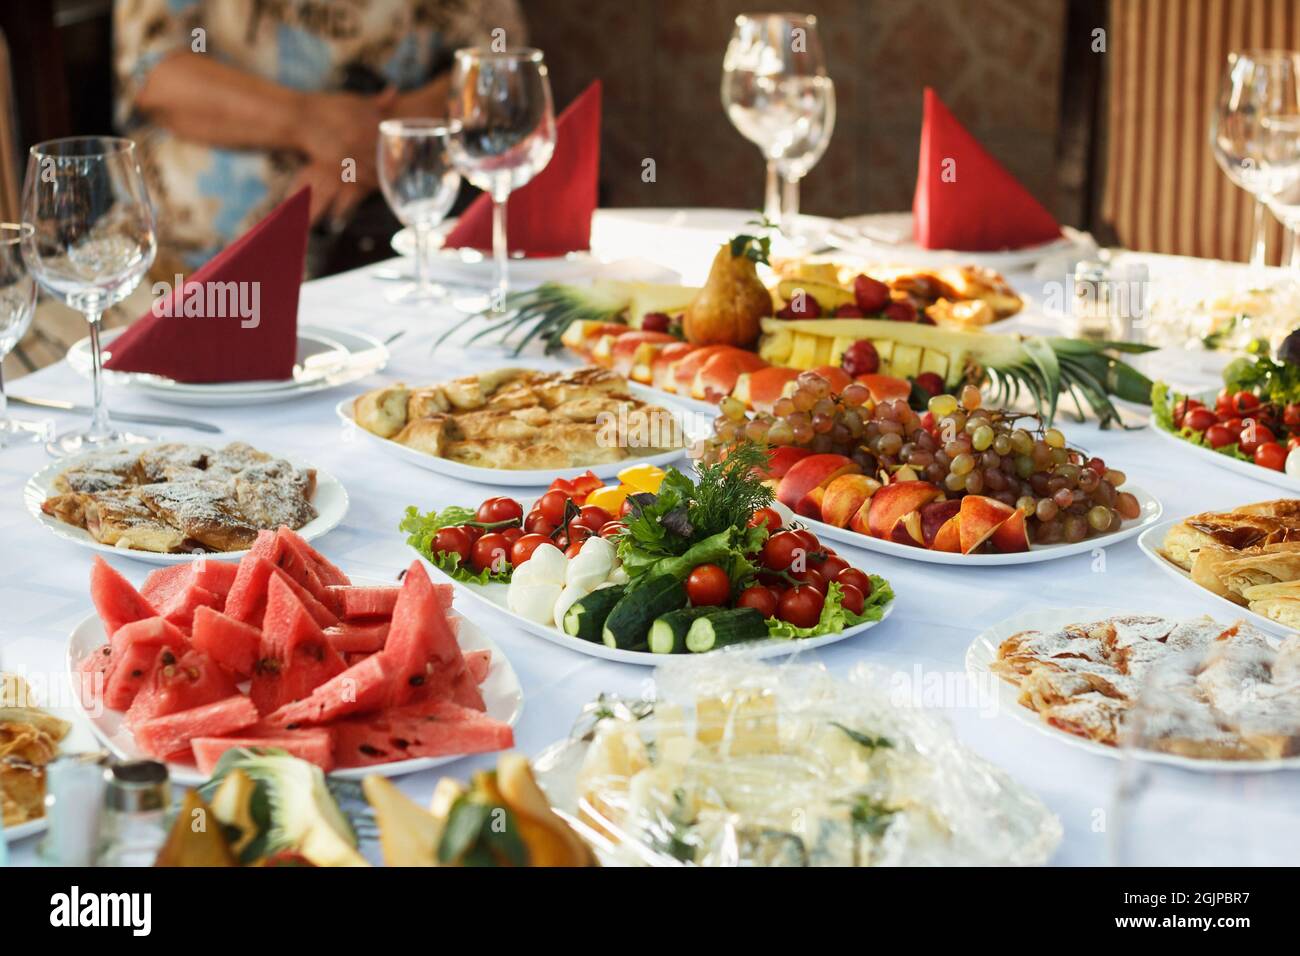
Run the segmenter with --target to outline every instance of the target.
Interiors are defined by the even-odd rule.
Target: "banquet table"
[[[895,673],[917,703],[939,711],[962,741],[1040,797],[1060,819],[1065,837],[1051,862],[1062,865],[1100,865],[1109,862],[1107,816],[1123,763],[1069,746],[991,707],[988,698],[965,678],[964,656],[976,633],[1001,620],[1039,607],[1113,607],[1178,616],[1224,613],[1210,599],[1167,578],[1129,540],[1072,558],[1020,566],[963,568],[901,560],[842,545],[854,564],[889,578],[898,597],[895,611],[885,623],[859,636],[812,652],[836,674],[864,663]],[[331,472],[346,486],[352,505],[341,525],[315,544],[353,576],[391,581],[414,557],[396,528],[405,508],[475,503],[498,491],[447,478],[379,454],[339,422],[333,409],[342,398],[395,380],[433,382],[508,363],[501,349],[445,345],[431,352],[434,337],[465,318],[449,308],[428,313],[388,305],[383,295],[392,285],[373,276],[394,267],[388,263],[304,284],[299,320],[363,331],[382,339],[399,332],[388,368],[355,385],[261,407],[171,408],[126,390],[109,391],[111,407],[198,417],[221,426],[221,437],[173,429],[153,430],[174,441],[246,440],[270,451],[299,457]],[[67,635],[91,610],[87,586],[92,555],[47,532],[23,508],[22,485],[50,460],[40,446],[0,450],[0,668],[57,680],[64,672]],[[652,688],[651,668],[605,661],[550,644],[513,627],[503,615],[461,596],[456,605],[501,645],[522,681],[526,701],[516,732],[517,748],[530,755],[567,735],[582,706],[602,692],[638,696]],[[1163,502],[1166,518],[1276,497],[1275,487],[1211,467],[1143,430],[1098,430],[1094,422],[1079,424],[1063,416],[1067,439],[1118,468]],[[612,258],[637,257],[681,274],[684,282],[701,282],[715,244],[752,214],[700,212],[696,214],[601,211],[595,232],[596,250]],[[13,392],[84,402],[90,385],[63,362],[13,383]],[[444,773],[462,777],[495,761],[487,755],[399,778],[401,788],[423,803]],[[1013,285],[1040,300],[1046,283],[1063,280],[1039,271],[1010,274]],[[1198,376],[1213,384],[1213,362],[1176,354],[1185,383]],[[531,352],[518,362],[546,369],[570,366],[574,359]],[[37,840],[31,837],[11,847],[11,863],[34,864]],[[111,562],[136,582],[151,568],[124,555]],[[1179,784],[1190,799],[1205,782],[1197,773],[1184,773]],[[1051,328],[1052,318],[1037,311],[1018,322]],[[1140,410],[1126,409],[1126,418],[1137,426],[1145,420]],[[1204,273],[1205,264],[1189,263],[1187,271]]]

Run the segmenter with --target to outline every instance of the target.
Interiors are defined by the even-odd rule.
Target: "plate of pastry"
[[[196,383],[179,382],[165,376],[104,370],[105,382],[111,385],[123,385],[171,403],[200,406],[236,406],[287,401],[330,388],[352,383],[383,369],[389,361],[388,348],[378,340],[360,333],[305,324],[298,326],[298,348],[293,375],[285,380]],[[89,377],[91,370],[90,342],[87,337],[74,344],[68,351],[68,363],[81,374]],[[121,330],[104,333],[101,347],[106,359],[111,356],[112,341]]]
[[[433,385],[414,387],[399,382],[340,402],[335,410],[349,433],[417,466],[458,479],[498,485],[545,486],[557,478],[574,478],[589,472],[607,479],[635,463],[664,465],[683,457],[690,442],[680,411],[647,402],[637,395],[624,377],[604,368],[584,367],[555,373],[522,368],[503,368]]]
[[[28,480],[23,495],[29,512],[55,535],[89,549],[157,564],[188,563],[197,553],[239,558],[250,548],[259,531],[287,526],[310,541],[337,527],[348,510],[349,498],[342,484],[331,475],[295,459],[274,455],[235,441],[221,448],[185,443],[119,446],[52,463]]]
[[[45,803],[46,766],[60,755],[62,745],[72,730],[71,723],[33,704],[31,688],[20,675],[0,672],[0,811],[3,821],[3,836],[6,841],[15,841],[41,832],[46,828]]]
[[[1228,511],[1207,512],[1159,524],[1147,530],[1139,539],[1139,547],[1147,557],[1168,574],[1200,589],[1202,593],[1266,630],[1284,635],[1300,631],[1300,499],[1280,499],[1241,506]]]
[[[1226,624],[1207,617],[1181,620],[1118,609],[1089,607],[1036,610],[1012,617],[982,632],[968,648],[965,669],[976,681],[996,677],[999,709],[1058,740],[1107,758],[1126,756],[1203,771],[1246,772],[1300,768],[1300,634],[1282,641],[1239,619]],[[1152,695],[1154,686],[1161,696],[1145,698],[1146,718],[1134,718],[1140,695]],[[1140,733],[1143,747],[1121,746]],[[1159,701],[1159,714],[1152,713],[1153,700]]]

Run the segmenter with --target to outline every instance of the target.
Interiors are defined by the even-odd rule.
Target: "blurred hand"
[[[311,186],[310,220],[313,225],[324,219],[337,228],[342,228],[355,208],[374,188],[374,184],[366,185],[361,182],[344,182],[339,165],[327,162],[307,162],[295,175],[289,186],[287,195],[291,195],[304,186]]]
[[[369,96],[347,93],[327,93],[305,94],[300,131],[300,148],[310,165],[332,166],[336,178],[340,177],[345,159],[355,162],[356,182],[342,185],[359,186],[367,193],[376,186],[376,149],[379,123],[390,114],[398,94],[391,88],[377,95]]]

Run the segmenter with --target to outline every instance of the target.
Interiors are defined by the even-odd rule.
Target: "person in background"
[[[136,140],[159,224],[159,274],[188,273],[216,254],[300,186],[311,185],[314,230],[308,272],[327,272],[348,227],[365,229],[362,203],[380,215],[382,202],[374,202],[377,125],[387,117],[445,116],[448,70],[455,49],[504,37],[512,47],[524,43],[523,20],[514,0],[115,0],[114,15],[117,120],[124,134]]]

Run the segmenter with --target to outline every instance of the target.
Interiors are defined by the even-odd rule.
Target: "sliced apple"
[[[832,454],[812,454],[799,460],[785,472],[777,489],[777,500],[799,513],[801,504],[813,489],[829,484],[834,478],[847,473],[860,473],[861,468],[844,455]]]
[[[939,531],[943,526],[960,512],[961,504],[959,499],[949,499],[930,502],[920,509],[924,544],[927,548],[933,547],[935,539]]]
[[[768,467],[763,477],[773,479],[782,479],[794,464],[810,456],[810,450],[795,446],[779,446],[768,450]]]
[[[941,497],[943,492],[937,486],[926,481],[903,481],[888,484],[879,489],[872,497],[867,518],[867,525],[871,536],[888,540],[897,522],[906,515]]]
[[[780,398],[787,383],[792,381],[800,374],[799,370],[782,366],[770,366],[745,373],[738,378],[732,395],[748,407],[758,411],[770,412],[776,401]]]
[[[752,372],[765,367],[769,364],[753,352],[739,350],[722,352],[712,356],[702,365],[696,375],[691,392],[692,397],[707,401],[716,402],[731,394],[741,374]]]
[[[912,511],[898,520],[891,531],[890,540],[900,544],[920,547],[924,547],[921,511]]]
[[[619,335],[629,330],[621,324],[592,320],[575,320],[569,324],[562,336],[562,343],[571,350],[588,355],[597,341],[605,335]]]
[[[629,375],[638,358],[645,355],[643,347],[652,344],[668,345],[680,340],[666,333],[641,331],[633,331],[614,338],[611,345],[609,364],[618,373],[625,376]],[[648,363],[649,359],[641,359]]]
[[[860,375],[854,380],[867,387],[874,401],[881,402],[893,399],[907,399],[911,393],[911,384],[905,379],[894,376],[876,373]]]
[[[666,345],[654,358],[652,365],[652,379],[651,384],[656,388],[670,392],[675,392],[675,380],[672,374],[676,364],[699,347],[692,344],[681,342]]]
[[[822,521],[837,527],[847,527],[854,516],[881,486],[880,482],[863,474],[849,473],[835,478],[826,486],[819,502]]]
[[[833,394],[838,395],[853,381],[852,377],[840,367],[835,365],[821,365],[810,370],[830,383]]]
[[[1027,551],[1030,545],[1025,515],[1018,507],[993,533],[991,543],[996,550],[1002,553],[1015,553]]]
[[[672,373],[675,383],[675,391],[679,394],[689,396],[694,383],[695,377],[703,366],[713,355],[735,348],[729,345],[702,345],[674,364]]]
[[[961,519],[960,532],[961,553],[970,554],[990,539],[1001,525],[1017,510],[996,499],[981,495],[967,495],[961,499],[960,515]]]
[[[938,530],[931,545],[931,550],[952,553],[961,553],[960,536],[960,528],[961,522],[960,513],[947,520]]]

